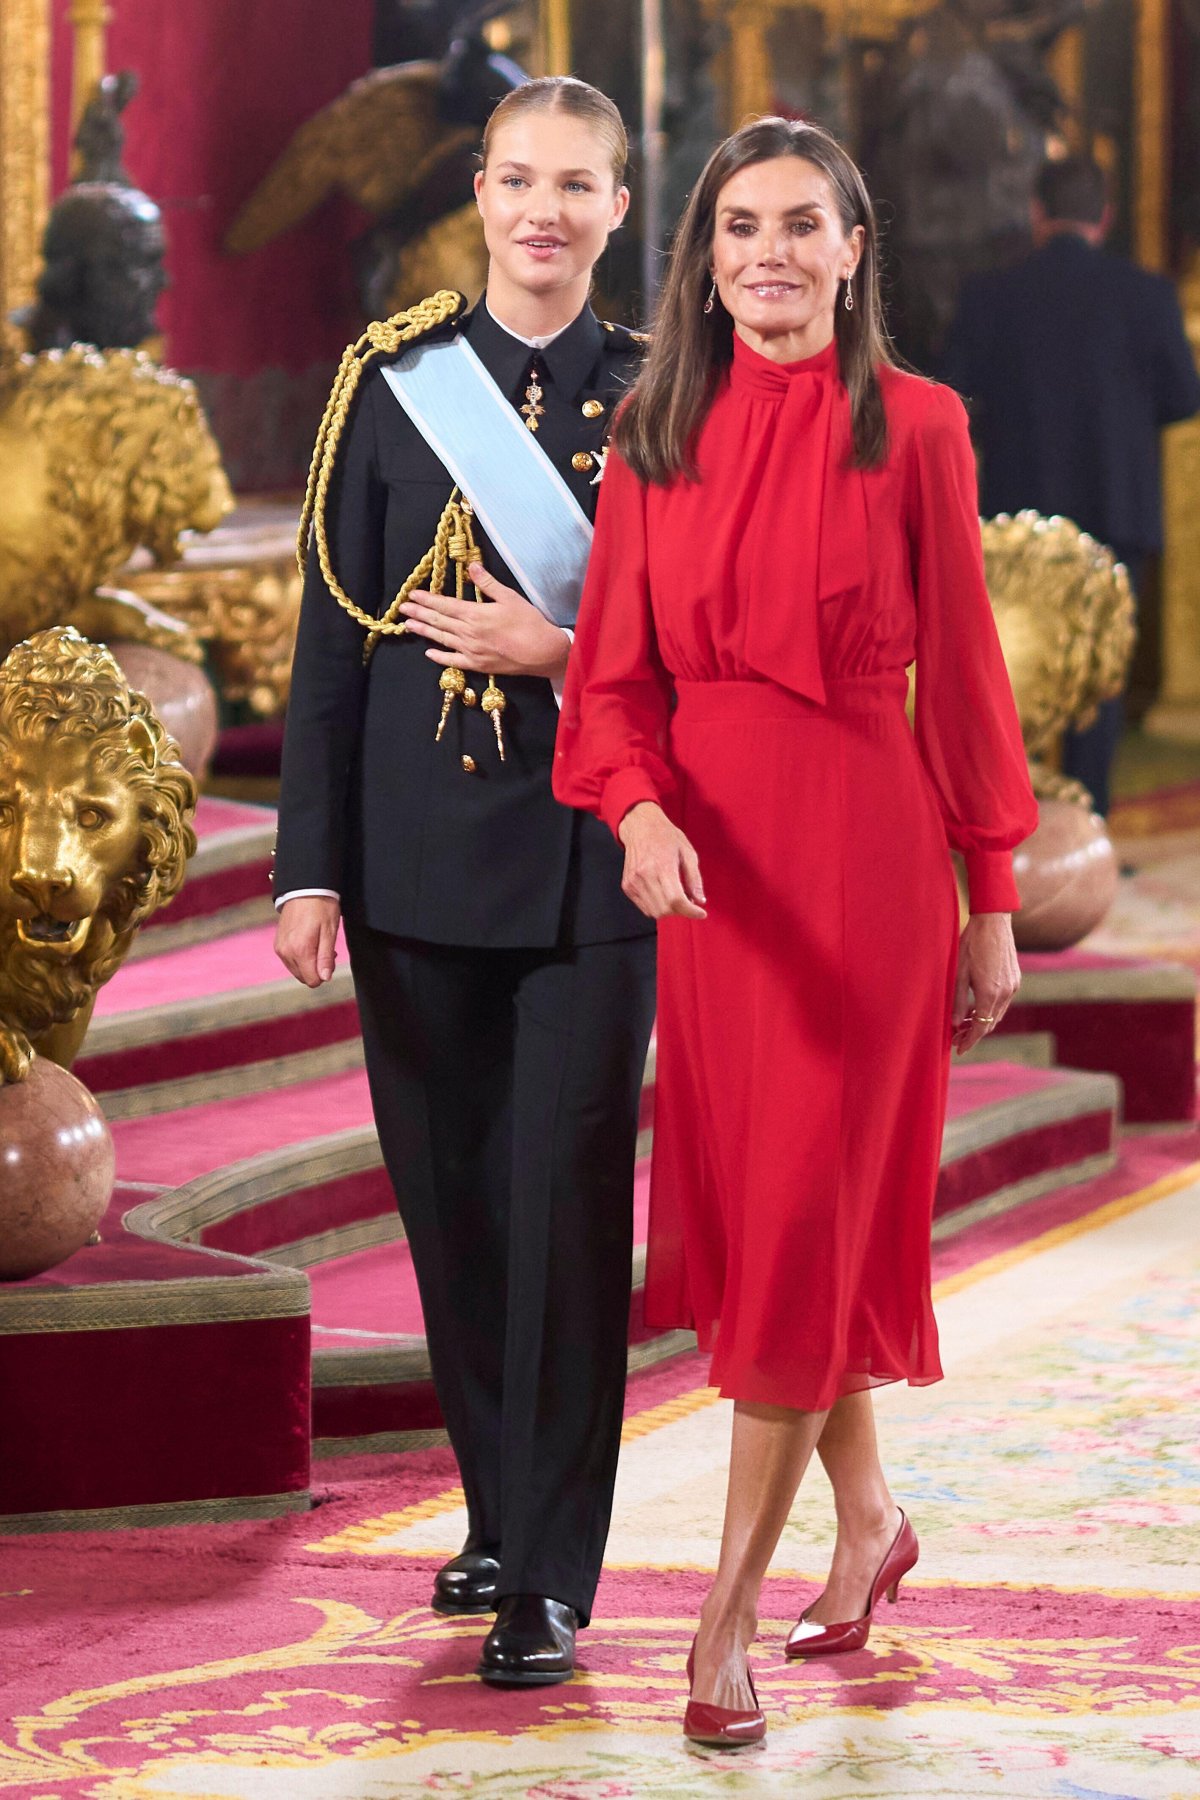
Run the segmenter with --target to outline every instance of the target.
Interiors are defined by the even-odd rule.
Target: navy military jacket
[[[974,277],[964,287],[942,374],[971,403],[973,432],[981,453],[981,507],[986,515],[1032,508],[1044,514],[1062,514],[1125,556],[1156,552],[1162,545],[1159,431],[1200,410],[1200,384],[1171,283],[1069,233],[1057,234],[1018,264]]]
[[[506,761],[499,761],[493,728],[480,709],[454,704],[442,742],[434,742],[441,709],[440,667],[424,657],[427,641],[415,636],[383,637],[364,668],[365,631],[336,602],[322,579],[314,546],[307,565],[285,734],[274,885],[276,896],[301,888],[338,891],[346,914],[377,930],[430,943],[471,947],[545,948],[641,935],[654,927],[620,892],[623,853],[599,820],[556,803],[550,780],[559,711],[548,680],[502,675]],[[332,566],[345,592],[378,617],[430,546],[454,483],[372,363],[362,378],[341,442],[326,511]],[[632,332],[597,321],[589,306],[551,344],[536,352],[499,326],[482,303],[436,331],[462,331],[513,406],[522,405],[534,361],[543,391],[537,440],[591,518],[600,492],[594,482],[615,406],[635,376],[641,349]],[[485,565],[501,582],[518,587],[475,521]],[[486,673],[468,670],[470,684],[482,695]]]

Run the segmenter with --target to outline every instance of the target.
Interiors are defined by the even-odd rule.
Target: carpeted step
[[[996,1038],[1002,1045],[1004,1034],[1050,1032],[1056,1043],[1056,1062],[1070,1068],[1108,1072],[1119,1077],[1124,1089],[1124,1118],[1130,1123],[1182,1122],[1195,1117],[1197,979],[1194,970],[1182,964],[1148,958],[1114,957],[1082,948],[1050,953],[1022,953],[1022,987],[997,1030]]]
[[[152,915],[136,937],[131,953],[133,959],[154,955],[269,920],[274,916],[270,891],[271,855],[275,838],[276,818],[275,809],[202,795],[198,804],[194,822],[199,845],[188,865],[183,888],[169,904]]]
[[[128,1521],[148,1507],[155,1518],[297,1505],[307,1480],[309,1437],[297,1443],[298,1394],[306,1421],[311,1369],[313,1447],[322,1453],[425,1443],[439,1429],[411,1266],[374,1139],[365,1074],[356,1069],[275,1089],[247,1091],[165,1113],[118,1119],[113,1124],[121,1189],[98,1250],[84,1249],[51,1275],[0,1289],[0,1386],[7,1397],[0,1425],[27,1448],[13,1487],[0,1471],[0,1530]],[[955,1069],[937,1209],[939,1236],[1105,1166],[1112,1160],[1119,1089],[1110,1077],[998,1064]],[[641,1310],[649,1164],[639,1167],[630,1365],[642,1367],[688,1344],[688,1334],[646,1327]],[[243,1426],[271,1448],[270,1473],[256,1450],[240,1458]],[[651,1126],[653,1081],[646,1088],[643,1144]],[[188,1452],[167,1456],[175,1431],[186,1437]]]
[[[144,1236],[132,1216],[154,1191],[143,1184],[119,1184],[100,1228],[100,1240],[45,1274],[0,1286],[0,1526],[0,1532],[72,1529],[278,1514],[308,1504],[311,1362],[308,1282],[285,1266],[212,1253],[161,1234]]]
[[[274,953],[274,922],[216,937],[126,964],[98,994],[95,1014],[74,1072],[100,1100],[109,1120],[182,1108],[252,1091],[262,1091],[355,1068],[362,1060],[358,1015],[344,940],[339,939],[339,960],[332,981],[313,991],[286,975]]]
[[[429,1372],[415,1281],[368,1115],[363,1078],[345,1077],[261,1097],[257,1106],[232,1100],[182,1111],[174,1120],[130,1119],[115,1126],[121,1170],[172,1188],[140,1209],[141,1228],[193,1241],[211,1251],[259,1258],[309,1271],[313,1292],[314,1436],[321,1451],[387,1443],[400,1447],[431,1430]],[[1120,1091],[1111,1076],[985,1062],[953,1069],[934,1222],[939,1239],[1066,1182],[1085,1179],[1112,1165]],[[643,1155],[636,1181],[634,1300],[630,1322],[631,1366],[642,1366],[681,1347],[681,1335],[647,1327],[642,1316],[649,1164]],[[300,1142],[289,1135],[298,1119],[318,1116],[328,1122],[327,1134]],[[644,1096],[643,1145],[652,1119],[653,1066]]]

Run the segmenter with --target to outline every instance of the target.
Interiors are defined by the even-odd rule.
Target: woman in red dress
[[[885,1382],[933,1383],[941,1374],[930,1296],[930,1228],[952,1045],[965,1051],[998,1022],[1016,989],[1011,851],[1037,823],[1015,710],[984,585],[973,458],[963,408],[953,392],[893,366],[880,316],[874,214],[859,171],[832,137],[809,124],[767,119],[745,127],[713,152],[676,233],[651,354],[618,423],[564,698],[554,776],[559,800],[600,814],[626,848],[625,891],[660,924],[658,1075],[646,1314],[655,1325],[693,1325],[712,1358],[712,1382],[735,1402],[728,1500],[719,1571],[701,1612],[687,1731],[702,1741],[751,1742],[764,1732],[746,1662],[763,1577],[814,1447],[834,1484],[839,1533],[828,1585],[789,1639],[789,1655],[825,1654],[864,1643],[875,1601],[916,1562],[916,1536],[892,1498],[876,1453],[870,1389]],[[960,938],[951,846],[965,856],[971,916]],[[907,666],[917,663],[915,731],[906,719]]]

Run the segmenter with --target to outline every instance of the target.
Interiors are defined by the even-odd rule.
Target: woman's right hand
[[[657,919],[673,914],[694,919],[705,919],[703,885],[697,855],[688,838],[672,823],[658,803],[643,801],[629,810],[619,824],[618,835],[626,853],[622,890],[647,917]]]
[[[275,953],[294,977],[312,989],[332,979],[336,962],[336,943],[340,920],[340,902],[332,897],[306,895],[287,900],[280,909],[274,945]]]

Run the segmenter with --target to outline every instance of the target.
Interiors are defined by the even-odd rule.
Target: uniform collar
[[[539,365],[562,396],[571,401],[579,393],[598,358],[605,333],[588,303],[577,317],[545,347],[535,350],[501,326],[491,315],[481,299],[466,321],[466,338],[504,393],[511,398],[524,387],[530,362],[536,357]]]

